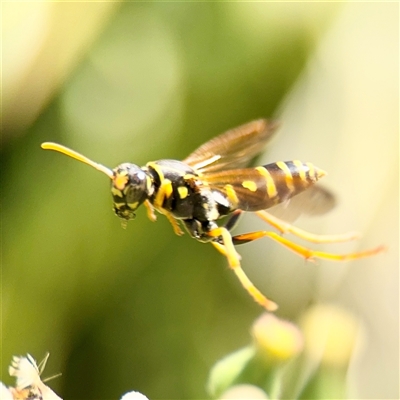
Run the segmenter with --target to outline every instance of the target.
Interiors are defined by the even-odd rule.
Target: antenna
[[[114,175],[112,170],[102,165],[95,162],[84,156],[79,153],[59,144],[51,142],[45,142],[40,145],[43,149],[56,151],[66,155],[88,165],[105,174],[111,179],[113,179]]]

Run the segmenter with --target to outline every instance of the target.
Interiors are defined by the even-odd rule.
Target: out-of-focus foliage
[[[293,323],[267,313],[263,314],[254,322],[251,330],[253,338],[252,343],[218,361],[211,370],[207,387],[213,398],[224,399],[323,399],[328,398],[339,399],[346,398],[347,385],[346,378],[351,358],[360,348],[364,331],[356,317],[346,310],[332,305],[322,304],[307,309],[301,317],[301,329]]]
[[[367,349],[351,362],[348,378],[352,397],[391,398],[398,397],[398,51],[398,3],[115,3],[10,2],[2,4],[2,144],[1,153],[2,225],[2,373],[13,355],[29,353],[38,358],[50,350],[54,369],[64,375],[51,385],[62,398],[115,399],[134,388],[150,398],[204,398],[207,373],[216,360],[247,343],[248,327],[262,310],[250,300],[215,249],[173,234],[170,224],[161,215],[155,225],[149,222],[143,209],[125,231],[112,213],[108,179],[92,169],[56,153],[41,151],[41,141],[60,142],[111,168],[126,160],[140,165],[159,158],[182,158],[214,135],[258,117],[279,116],[284,126],[263,161],[299,159],[309,161],[330,172],[325,183],[337,193],[340,205],[331,215],[311,222],[302,219],[299,225],[321,233],[335,233],[357,229],[364,233],[364,239],[356,244],[329,246],[329,250],[341,252],[387,244],[387,254],[353,263],[307,263],[266,240],[238,248],[243,257],[243,266],[258,286],[281,306],[279,314],[294,320],[309,304],[320,299],[334,300],[357,313],[366,325]],[[250,231],[266,225],[248,217],[237,231]]]

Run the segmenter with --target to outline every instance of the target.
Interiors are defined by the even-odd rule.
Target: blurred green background
[[[62,376],[50,384],[64,399],[116,399],[128,390],[139,390],[151,399],[194,399],[207,397],[204,387],[208,372],[217,359],[249,342],[249,325],[262,311],[240,286],[224,260],[214,249],[184,236],[175,236],[168,221],[160,215],[156,224],[148,221],[144,208],[125,231],[113,214],[107,177],[60,154],[40,150],[41,141],[58,141],[111,168],[125,161],[141,165],[162,158],[182,159],[205,141],[223,131],[259,117],[278,117],[284,125],[261,162],[296,159],[311,161],[330,173],[324,183],[338,196],[338,206],[329,216],[313,220],[299,219],[298,226],[320,233],[337,233],[359,229],[364,235],[361,242],[320,247],[327,251],[345,252],[387,244],[387,253],[352,263],[308,263],[267,240],[241,247],[242,265],[259,288],[281,306],[277,314],[295,321],[309,304],[321,301],[337,303],[361,318],[366,329],[366,344],[352,364],[348,378],[355,397],[396,398],[398,394],[399,359],[398,280],[398,48],[399,3],[119,3],[8,2],[2,4],[2,120],[1,167],[2,210],[1,381],[11,383],[5,372],[13,354],[29,353],[39,360],[47,350],[52,354],[44,376],[61,371]],[[265,225],[249,215],[238,228],[237,232],[265,229]]]

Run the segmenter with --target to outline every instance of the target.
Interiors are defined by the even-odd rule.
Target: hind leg
[[[217,250],[221,252],[227,259],[230,267],[235,273],[242,285],[254,300],[269,311],[275,311],[278,307],[276,303],[270,300],[259,291],[247,276],[241,267],[239,254],[237,253],[233,244],[232,237],[229,231],[226,227],[217,227],[208,232],[209,236],[217,239],[217,241],[213,241],[211,242]]]
[[[368,257],[376,254],[384,250],[385,246],[379,246],[375,248],[359,252],[343,254],[337,254],[312,250],[306,247],[297,244],[287,239],[272,231],[258,231],[254,232],[233,236],[231,241],[234,245],[247,243],[264,237],[270,238],[276,241],[291,250],[295,253],[307,259],[312,260],[316,258],[333,260],[336,261],[343,261]]]

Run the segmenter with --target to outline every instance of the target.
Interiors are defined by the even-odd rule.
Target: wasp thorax
[[[129,220],[135,217],[134,211],[148,198],[148,178],[145,172],[138,166],[133,164],[125,163],[120,165],[113,170],[112,186],[111,188],[114,204],[114,210],[117,216],[125,220]]]

